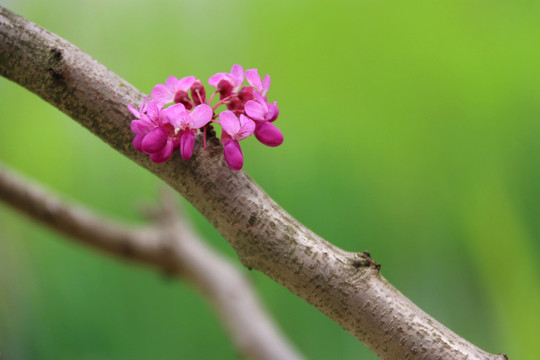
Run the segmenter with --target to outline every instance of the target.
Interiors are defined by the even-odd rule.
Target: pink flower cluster
[[[239,142],[253,135],[263,144],[274,147],[283,143],[283,134],[273,123],[279,115],[278,102],[269,103],[266,95],[270,87],[270,76],[266,75],[262,81],[257,69],[244,70],[240,65],[233,65],[230,73],[218,73],[210,77],[208,83],[216,89],[207,101],[205,87],[193,75],[179,79],[173,76],[169,77],[164,84],[157,84],[151,92],[151,96],[147,96],[137,110],[132,105],[127,106],[136,119],[131,121],[131,130],[136,134],[133,143],[136,150],[147,153],[153,162],[160,163],[167,161],[171,156],[174,150],[179,149],[183,160],[189,160],[193,154],[197,130],[203,131],[205,149],[207,130],[214,122],[222,127],[221,137],[225,161],[232,170],[240,170],[243,165],[243,156]],[[228,109],[216,115],[216,109],[223,105]],[[217,93],[221,99],[212,107],[212,101]],[[243,86],[245,77],[250,86]]]

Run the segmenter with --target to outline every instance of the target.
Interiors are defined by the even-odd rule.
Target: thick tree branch
[[[202,293],[215,309],[237,348],[246,359],[263,360],[298,360],[302,357],[288,344],[261,306],[248,281],[233,264],[209,248],[179,213],[175,203],[170,196],[162,198],[162,207],[153,214],[154,225],[140,228],[106,219],[79,205],[69,204],[60,200],[42,188],[7,170],[0,163],[0,199],[32,218],[52,228],[76,241],[117,257],[147,264],[157,268],[171,275],[175,274],[186,279]]]
[[[177,154],[165,164],[153,164],[146,155],[136,152],[131,145],[133,136],[130,131],[129,122],[132,116],[126,109],[127,104],[139,104],[144,95],[73,45],[42,28],[2,8],[0,12],[0,74],[20,84],[60,109],[126,156],[160,177],[189,201],[211,222],[234,248],[245,266],[261,271],[313,305],[363,342],[382,359],[504,359],[505,355],[492,355],[474,346],[439,323],[413,304],[381,276],[373,261],[364,253],[350,253],[336,247],[319,237],[294,219],[257,186],[243,171],[232,172],[222,160],[220,143],[215,138],[206,151],[196,146],[194,158],[186,162],[180,160]]]

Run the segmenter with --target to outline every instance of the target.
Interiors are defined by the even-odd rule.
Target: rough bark
[[[2,8],[0,12],[0,74],[25,87],[66,113],[111,146],[164,180],[197,208],[235,249],[245,267],[259,270],[314,306],[360,340],[382,359],[505,359],[504,355],[489,354],[463,339],[423,312],[382,277],[374,261],[363,253],[350,253],[338,248],[316,235],[283,210],[242,171],[232,172],[222,160],[221,148],[216,138],[212,140],[208,149],[202,150],[198,140],[193,159],[186,162],[181,160],[177,154],[165,164],[153,164],[146,156],[133,150],[129,122],[132,117],[126,108],[126,104],[140,104],[143,94],[73,45],[42,28]]]

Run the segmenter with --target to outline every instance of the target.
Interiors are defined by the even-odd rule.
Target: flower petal
[[[147,103],[151,96],[150,95],[146,95],[144,99],[139,108],[139,113],[143,114],[146,110]]]
[[[272,102],[274,103],[269,103],[268,105],[269,109],[269,113],[270,115],[268,120],[271,122],[275,121],[279,115],[279,109],[277,106],[277,101]]]
[[[137,135],[145,135],[151,131],[154,127],[152,124],[147,121],[143,120],[133,120],[131,123],[131,131]]]
[[[193,130],[188,130],[184,132],[183,131],[180,141],[180,149],[181,155],[184,160],[189,160],[192,156],[194,148],[195,131]]]
[[[136,150],[140,152],[142,152],[142,142],[145,136],[146,135],[136,135],[133,141],[133,145]]]
[[[169,139],[168,139],[166,143],[163,147],[161,151],[154,153],[150,155],[151,160],[155,163],[162,163],[166,161],[171,157],[173,150],[173,141]]]
[[[181,128],[181,122],[182,118],[186,116],[185,114],[186,112],[185,108],[183,104],[179,103],[166,108],[160,112],[160,120],[159,118],[160,123],[165,124],[169,123],[170,124],[177,128]]]
[[[166,79],[165,85],[170,91],[174,93],[178,88],[178,84],[179,80],[178,78],[174,76],[171,76]]]
[[[231,137],[235,137],[238,132],[240,129],[240,121],[232,111],[223,111],[223,112],[219,114],[220,124],[224,132],[225,132],[231,136]]]
[[[127,106],[130,112],[138,119],[140,118],[140,114],[139,111],[136,110],[132,105],[128,104],[128,106]]]
[[[262,143],[268,146],[273,147],[281,145],[283,142],[283,135],[279,129],[276,126],[269,122],[259,122],[256,124],[256,128],[254,132],[256,138]]]
[[[246,78],[249,84],[259,90],[262,88],[261,80],[257,69],[247,69],[245,73]]]
[[[242,66],[237,64],[234,64],[231,69],[231,70],[230,74],[234,77],[236,78],[237,82],[239,82],[239,85],[241,85],[244,79],[244,71]]]
[[[262,83],[261,93],[264,97],[268,91],[270,87],[271,81],[270,77],[267,73]]]
[[[146,153],[150,154],[158,152],[162,150],[165,145],[167,141],[167,132],[163,128],[159,127],[151,131],[146,135],[142,141],[141,146],[142,150]]]
[[[232,140],[227,140],[224,145],[224,157],[229,167],[233,170],[240,170],[243,166],[243,155],[238,141]]]
[[[195,76],[189,76],[181,79],[176,83],[177,88],[175,88],[175,92],[179,90],[185,91],[187,92],[191,87],[196,80]]]
[[[155,101],[151,101],[147,104],[146,111],[147,117],[153,122],[156,124],[160,123],[159,122],[159,115],[161,108]]]
[[[208,81],[209,85],[213,86],[217,88],[220,81],[225,80],[229,82],[230,82],[228,76],[230,74],[222,73],[216,73],[216,74],[210,77]]]
[[[255,129],[256,125],[254,121],[246,116],[242,114],[240,116],[240,128],[235,139],[239,141],[244,139],[252,135]]]
[[[255,120],[262,121],[267,121],[266,117],[268,112],[268,108],[265,104],[258,101],[253,100],[249,100],[245,105],[245,111],[247,115],[251,118]]]
[[[259,93],[260,92],[254,91],[253,94],[254,100],[259,102],[262,103],[266,104],[267,103],[266,98]]]
[[[162,106],[171,102],[173,102],[174,98],[174,93],[169,90],[169,88],[162,84],[158,84],[152,89],[151,94],[152,97],[159,106]]]
[[[212,118],[213,112],[212,108],[205,104],[201,104],[196,106],[194,110],[191,112],[190,116],[192,120],[192,128],[198,129],[204,126],[210,122]]]

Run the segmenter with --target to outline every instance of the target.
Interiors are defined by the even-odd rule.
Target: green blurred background
[[[215,72],[228,71],[235,62],[273,76],[269,98],[278,102],[282,113],[276,123],[286,135],[283,146],[269,149],[250,139],[243,143],[246,171],[293,216],[333,243],[350,251],[370,250],[386,277],[414,302],[454,331],[491,353],[505,352],[513,359],[540,359],[540,67],[540,1],[369,1],[365,0],[307,1],[220,1],[0,0],[3,5],[72,42],[144,92],[171,76],[195,75],[204,82]],[[238,359],[238,355],[206,303],[190,287],[152,271],[105,257],[71,243],[0,204],[0,358],[5,359]],[[75,199],[115,218],[139,222],[138,205],[154,201],[160,181],[101,142],[65,115],[19,86],[2,78],[0,82],[0,160],[65,197]],[[299,349],[310,359],[376,359],[363,345],[313,308],[257,272],[248,273],[272,314]],[[191,207],[193,221],[214,247],[236,260],[233,250]]]

